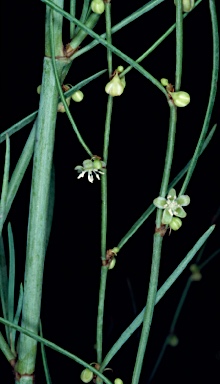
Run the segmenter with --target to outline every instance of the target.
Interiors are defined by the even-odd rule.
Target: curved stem
[[[217,91],[217,87],[219,66],[219,43],[218,26],[218,22],[215,4],[215,0],[209,0],[209,5],[211,17],[212,26],[213,44],[213,65],[212,74],[211,87],[208,105],[206,113],[202,130],[191,162],[186,176],[179,194],[180,195],[184,194],[187,188],[192,175],[197,163],[201,150],[208,129],[215,100]]]

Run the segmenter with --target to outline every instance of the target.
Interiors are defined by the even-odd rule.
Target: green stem
[[[112,43],[111,32],[111,3],[108,3],[108,1],[105,5],[105,13],[106,31],[106,39],[110,44]],[[112,54],[111,50],[107,49],[107,57],[108,67],[109,77],[110,77],[113,71],[112,66]]]
[[[152,203],[147,209],[135,223],[120,241],[117,246],[120,250],[134,234],[153,212],[156,208]],[[191,162],[191,159],[187,164],[178,174],[172,181],[168,186],[168,188],[167,193],[169,189],[174,187],[184,175],[187,171]],[[200,155],[201,155],[206,148],[214,134],[215,131],[217,127],[216,123],[212,129],[209,133],[205,141],[204,142]]]
[[[107,278],[108,268],[108,266],[102,266],[101,269],[100,283],[99,298],[98,310],[97,321],[97,332],[96,339],[97,359],[97,363],[101,365],[102,359],[102,354],[103,334],[103,327],[104,307],[105,295]]]
[[[42,85],[40,99],[40,105],[37,123],[36,140],[35,145],[31,191],[29,216],[27,242],[26,263],[25,268],[24,293],[22,315],[22,327],[26,328],[37,334],[39,327],[43,274],[44,262],[46,247],[46,234],[49,190],[51,178],[51,171],[54,142],[58,97],[58,93],[54,77],[54,73],[51,59],[45,57],[44,62]],[[34,373],[37,346],[36,341],[21,333],[19,340],[19,344],[18,361],[16,365],[16,371],[20,374],[30,374]],[[62,75],[63,68],[66,64],[66,61],[57,62],[60,78]],[[31,383],[32,377],[29,382]]]
[[[154,309],[156,298],[158,281],[160,261],[161,255],[162,244],[163,238],[159,231],[161,225],[162,211],[159,209],[157,209],[156,220],[156,226],[157,230],[154,235],[152,261],[150,279],[148,291],[147,300],[144,316],[143,325],[135,364],[133,374],[132,380],[132,384],[138,384],[140,376],[144,358],[146,348],[153,316]],[[173,156],[175,139],[176,123],[177,117],[176,108],[172,102],[169,102],[170,108],[170,117],[168,138],[164,169],[161,185],[160,192],[160,196],[164,197],[167,191],[169,180]]]
[[[157,293],[156,298],[155,305],[162,299],[165,294],[176,280],[181,274],[191,261],[195,255],[207,240],[215,228],[215,225],[212,225],[199,239],[178,266],[164,283],[160,288]],[[136,330],[141,324],[143,320],[145,312],[146,307],[141,311],[141,312],[128,327],[122,334],[116,342],[112,347],[104,359],[100,369],[100,371],[103,371],[105,367],[106,367],[117,352]]]
[[[175,83],[175,91],[179,91],[181,86],[182,67],[183,51],[183,21],[182,4],[182,0],[176,0],[176,62]]]
[[[74,17],[75,17],[76,5],[76,0],[70,0],[70,14]],[[73,39],[75,31],[75,24],[72,22],[70,22],[70,39]]]
[[[8,361],[10,362],[10,361],[15,359],[15,355],[12,352],[4,338],[1,332],[0,333],[0,349]]]
[[[71,17],[72,20],[81,28],[74,38],[71,41],[68,45],[67,52],[68,53],[69,51],[70,55],[79,47],[79,46],[82,42],[88,35],[88,30],[92,30],[94,28],[98,21],[100,17],[100,15],[95,13],[92,13],[84,24],[81,22],[78,23],[78,21],[75,17]],[[81,27],[83,26],[84,28]]]
[[[8,190],[9,182],[10,159],[10,140],[8,135],[6,135],[6,149],[5,156],[4,171],[2,185],[1,197],[0,206],[0,238],[2,234],[3,225],[5,220],[5,214],[7,203]]]
[[[54,9],[58,12],[62,12],[62,13],[68,20],[73,21],[78,25],[79,25],[81,29],[94,38],[100,43],[104,46],[109,49],[118,56],[126,62],[131,65],[145,77],[153,83],[166,97],[168,99],[167,93],[165,89],[158,80],[154,77],[142,67],[138,64],[132,59],[128,56],[126,55],[114,46],[102,38],[92,30],[75,18],[71,17],[68,13],[64,11],[48,0],[40,0],[43,2],[48,5],[53,9]],[[75,58],[74,55],[70,58],[73,60]]]
[[[68,105],[64,96],[60,82],[59,76],[57,70],[55,56],[54,45],[53,26],[53,22],[51,17],[50,35],[51,39],[51,46],[52,62],[56,84],[59,93],[60,99],[61,99],[68,117],[76,135],[79,141],[88,154],[92,157],[92,153],[84,141],[80,133],[79,132],[70,112]]]
[[[134,20],[143,15],[143,14],[151,9],[148,1],[147,5],[144,6],[114,26],[112,28],[112,34],[119,31],[122,28],[127,25]],[[145,57],[150,53],[176,28],[176,24],[173,24],[165,33],[165,34],[160,37],[147,51]],[[74,58],[80,56],[85,53],[99,44],[100,43],[95,40],[94,41],[87,45],[83,48],[78,51],[74,54]],[[193,12],[196,6],[200,4],[202,0],[198,0],[195,4],[194,8],[191,12],[183,14],[183,18],[187,17],[187,16]],[[106,38],[106,33],[104,33],[100,35],[102,38]],[[130,67],[131,69],[134,67]]]
[[[179,194],[180,195],[184,194],[187,188],[192,175],[197,163],[201,150],[203,143],[207,133],[213,109],[217,91],[217,87],[219,66],[219,43],[218,26],[218,22],[215,4],[215,0],[209,0],[209,5],[211,17],[212,26],[213,44],[213,64],[212,75],[211,86],[208,105],[206,113],[202,130],[191,162],[186,176]]]
[[[52,11],[53,23],[54,40],[55,48],[55,56],[63,56],[63,50],[62,33],[63,17],[62,15]],[[50,57],[51,57],[50,35],[50,18],[51,12],[50,7],[46,6],[46,13],[45,34],[45,56]],[[64,0],[54,0],[52,1],[63,10]]]
[[[112,382],[104,376],[101,372],[97,370],[91,365],[87,363],[83,360],[81,359],[77,356],[58,346],[54,343],[38,335],[31,331],[30,331],[23,327],[14,324],[0,317],[0,323],[2,323],[20,332],[21,334],[26,335],[36,341],[42,343],[48,347],[69,358],[73,360],[84,367],[89,369],[95,374],[101,378],[106,384],[112,384]]]
[[[132,380],[132,384],[138,384],[140,376],[145,352],[153,316],[154,309],[156,298],[158,281],[160,260],[162,244],[162,239],[163,239],[159,233],[155,233],[154,237],[153,248],[153,253],[150,279],[148,293],[147,301],[144,315],[143,324],[136,360]]]

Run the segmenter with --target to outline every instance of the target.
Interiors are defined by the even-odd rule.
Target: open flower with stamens
[[[92,159],[87,159],[83,161],[83,165],[81,166],[79,166],[79,165],[74,168],[76,170],[80,173],[78,177],[77,176],[78,179],[84,177],[85,174],[88,173],[88,178],[89,182],[93,183],[94,179],[93,173],[94,173],[97,179],[100,180],[100,178],[99,174],[104,174],[104,172],[100,170],[106,168],[106,164],[102,161],[96,158]]]
[[[171,223],[173,216],[177,216],[178,217],[183,218],[187,215],[185,211],[182,207],[190,204],[190,197],[187,195],[182,195],[178,197],[176,196],[176,192],[174,188],[173,188],[168,192],[167,199],[164,199],[166,198],[160,196],[155,199],[154,199],[153,203],[157,208],[164,209],[163,215],[162,218],[162,224],[168,225]]]

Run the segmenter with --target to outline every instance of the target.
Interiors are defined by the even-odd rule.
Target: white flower
[[[106,164],[102,161],[96,158],[93,159],[92,160],[88,159],[83,161],[83,166],[76,166],[74,169],[78,171],[80,173],[78,177],[77,176],[78,179],[84,177],[87,171],[88,173],[88,178],[89,182],[93,183],[94,179],[93,174],[94,173],[97,179],[100,180],[99,172],[100,174],[104,174],[104,172],[100,170],[106,167]]]

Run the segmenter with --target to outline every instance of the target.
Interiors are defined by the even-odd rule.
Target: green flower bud
[[[57,111],[62,113],[66,112],[65,108],[62,102],[60,102],[58,103],[58,107]],[[70,104],[70,97],[66,99],[67,104],[69,107]]]
[[[105,9],[105,5],[103,1],[104,0],[93,0],[91,4],[91,8],[94,13],[101,14],[103,13]]]
[[[112,251],[116,256],[117,254],[118,253],[120,249],[118,247],[114,247],[112,250]]]
[[[117,73],[112,79],[105,87],[105,92],[113,97],[115,96],[119,96],[123,93],[124,89],[123,80],[122,82]]]
[[[93,378],[93,372],[91,371],[87,368],[85,369],[81,372],[80,379],[85,383],[89,383]]]
[[[169,224],[170,228],[174,230],[175,231],[179,229],[182,225],[182,223],[181,219],[177,217],[173,217],[170,223]]]
[[[77,91],[76,92],[71,95],[73,96],[71,96],[74,101],[77,102],[81,102],[83,100],[84,96],[83,92],[79,90]]]
[[[173,334],[169,336],[168,339],[168,344],[173,347],[177,346],[179,342],[179,341],[178,337],[174,334]]]
[[[102,168],[102,162],[100,160],[96,159],[93,161],[93,168],[96,169],[97,169],[97,170]]]
[[[168,79],[164,78],[163,77],[160,81],[163,86],[167,86],[169,84]]]
[[[200,281],[202,279],[202,275],[198,266],[199,265],[193,264],[190,267],[190,272],[191,270],[192,274],[190,277],[191,281]]]
[[[193,0],[182,0],[182,6],[183,12],[190,12],[194,7],[194,5],[195,1]],[[174,0],[175,5],[176,5],[176,1]]]
[[[116,263],[116,259],[114,258],[113,258],[110,263],[109,265],[109,269],[113,269],[114,268]]]
[[[123,384],[123,382],[120,378],[116,378],[114,381],[114,384]]]
[[[178,91],[180,92],[169,92],[173,100],[175,105],[178,107],[183,107],[187,106],[190,102],[190,95],[187,93],[183,91]]]
[[[117,69],[118,73],[120,73],[124,71],[124,67],[122,66],[118,66]]]
[[[41,86],[40,84],[37,88],[37,93],[40,94],[41,90]]]

